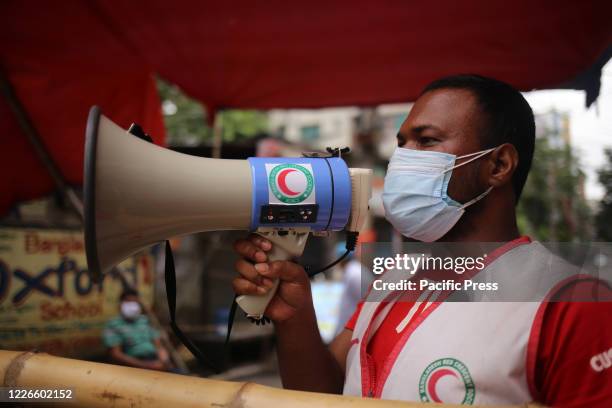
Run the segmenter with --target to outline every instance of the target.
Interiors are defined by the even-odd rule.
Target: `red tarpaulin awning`
[[[124,127],[136,120],[160,143],[164,137],[163,122],[153,76],[155,72],[175,84],[213,110],[221,108],[276,108],[366,105],[413,100],[426,82],[446,74],[473,72],[502,79],[524,90],[553,87],[570,80],[588,68],[612,41],[612,3],[606,0],[584,1],[534,1],[494,2],[484,0],[431,2],[425,1],[254,2],[166,1],[75,1],[49,2],[4,0],[0,5],[0,63],[65,178],[76,186],[82,182],[82,155],[85,120],[90,105],[99,104],[107,115]],[[52,181],[36,158],[4,101],[0,101],[0,158],[2,162],[0,215],[16,201],[40,196],[53,190]]]

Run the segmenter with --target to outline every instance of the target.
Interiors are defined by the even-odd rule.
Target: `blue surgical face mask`
[[[383,201],[386,219],[399,231],[405,236],[424,242],[433,242],[444,236],[457,222],[464,213],[465,209],[483,198],[494,188],[490,186],[484,193],[463,204],[457,202],[448,196],[448,186],[453,169],[478,159],[495,150],[495,148],[485,150],[458,157],[452,154],[432,151],[416,150],[398,147],[391,158],[384,182]],[[455,164],[456,160],[470,158],[459,164]]]
[[[123,301],[120,306],[121,313],[126,319],[131,320],[135,319],[140,315],[142,311],[139,302],[133,301]]]

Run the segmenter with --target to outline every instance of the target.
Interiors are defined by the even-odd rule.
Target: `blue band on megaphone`
[[[249,158],[252,177],[252,196],[251,231],[263,227],[290,228],[300,227],[308,227],[315,231],[343,229],[348,221],[351,203],[351,181],[347,165],[341,158],[332,157],[328,158]]]

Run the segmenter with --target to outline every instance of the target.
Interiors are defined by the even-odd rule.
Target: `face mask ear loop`
[[[477,152],[457,157],[455,160],[466,158],[471,156],[475,156],[470,159],[464,162],[449,168],[443,171],[442,174],[462,166],[478,159],[482,157],[496,149],[497,148],[492,148],[479,152]]]
[[[483,150],[471,153],[456,157],[456,160],[464,159],[465,158],[474,156],[479,155],[483,155],[488,153],[496,149],[498,147],[494,147],[492,148]]]
[[[464,210],[468,207],[474,204],[483,198],[490,193],[490,192],[493,188],[493,186],[490,186],[487,190],[478,196],[471,200],[465,203],[458,208]]]

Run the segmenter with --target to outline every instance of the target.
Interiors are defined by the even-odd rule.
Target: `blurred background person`
[[[108,350],[110,359],[114,363],[139,368],[165,371],[171,368],[168,352],[161,344],[159,331],[152,327],[147,317],[143,313],[143,308],[137,291],[133,289],[125,289],[120,296],[120,315],[112,319],[107,323],[102,336],[103,343]]]

